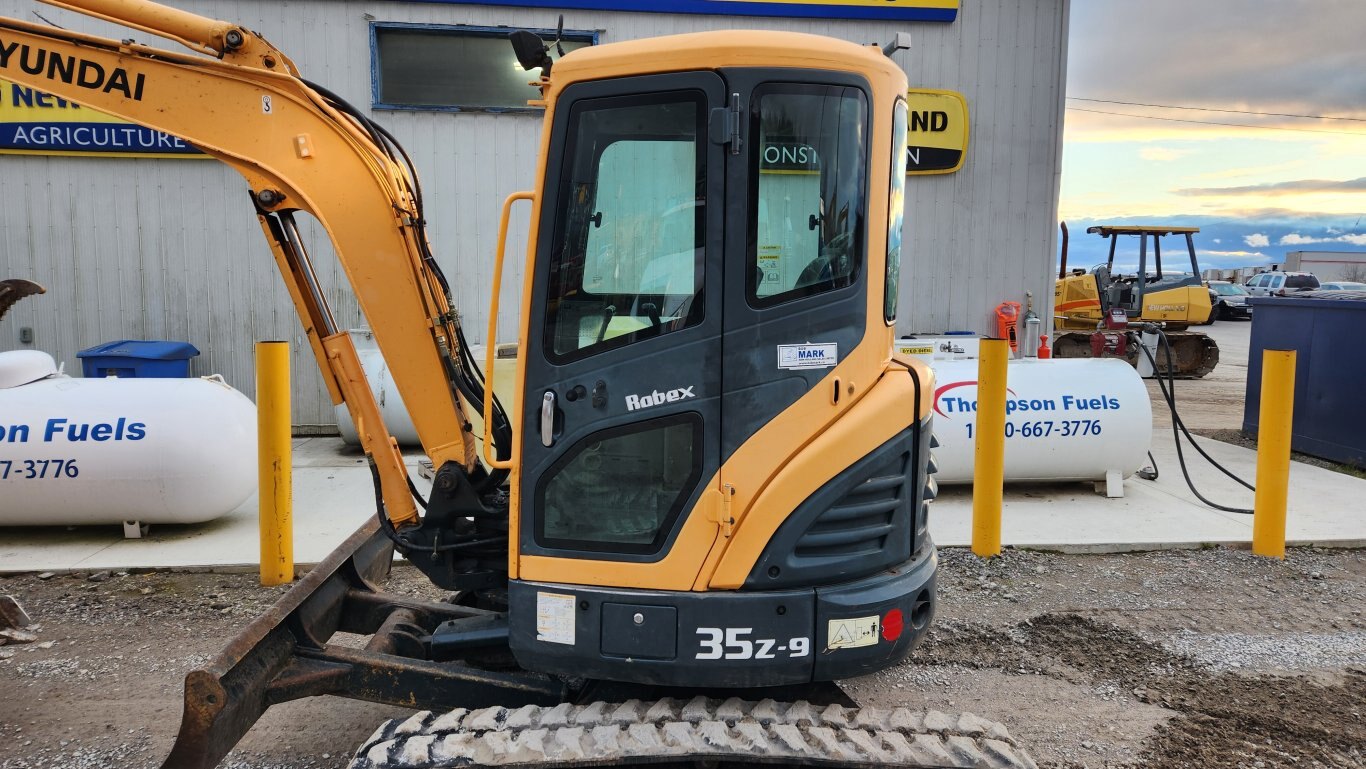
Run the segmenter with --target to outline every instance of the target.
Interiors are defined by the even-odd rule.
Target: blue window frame
[[[373,108],[392,110],[511,112],[540,112],[525,103],[540,96],[536,88],[528,84],[539,78],[539,70],[526,71],[518,64],[507,36],[513,28],[421,24],[390,22],[371,22],[370,33]],[[598,43],[597,31],[565,30],[561,42],[566,52]],[[547,40],[554,40],[555,30],[531,30]]]

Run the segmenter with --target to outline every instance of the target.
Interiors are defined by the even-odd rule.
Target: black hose
[[[1214,502],[1202,495],[1193,482],[1185,462],[1181,442],[1183,433],[1193,447],[1212,465],[1231,478],[1250,490],[1256,489],[1234,474],[1215,460],[1199,445],[1181,420],[1175,402],[1174,360],[1171,346],[1166,334],[1161,329],[1157,330],[1165,355],[1167,381],[1163,381],[1163,376],[1151,351],[1139,341],[1138,347],[1148,359],[1153,368],[1155,378],[1163,395],[1172,417],[1172,429],[1177,452],[1179,465],[1187,486],[1200,501],[1209,507],[1223,511],[1240,514],[1254,514],[1252,509],[1228,507]],[[1154,471],[1157,466],[1154,460]]]

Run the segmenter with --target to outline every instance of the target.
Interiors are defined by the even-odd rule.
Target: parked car
[[[1252,296],[1287,296],[1298,292],[1316,290],[1321,286],[1318,278],[1311,273],[1274,271],[1259,274],[1248,281],[1244,286]]]
[[[1243,286],[1225,281],[1208,281],[1212,311],[1209,323],[1216,319],[1251,318],[1252,308],[1247,304],[1248,292]]]
[[[1350,281],[1334,281],[1321,284],[1320,290],[1366,291],[1366,283]]]

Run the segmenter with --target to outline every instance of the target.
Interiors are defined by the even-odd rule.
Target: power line
[[[1108,115],[1173,122],[1244,128],[1258,130],[1286,131],[1344,135],[1362,137],[1366,137],[1366,132],[1338,131],[1272,126],[1265,126],[1175,118],[1091,109],[1078,107],[1066,107],[1067,110]]]
[[[1065,97],[1070,100],[1119,105],[1153,107],[1158,108],[1200,111],[1267,116],[1302,118],[1309,119],[1366,122],[1366,118],[1267,112],[1262,111],[1240,110],[1194,106],[1185,106],[1110,100],[1076,97]]]

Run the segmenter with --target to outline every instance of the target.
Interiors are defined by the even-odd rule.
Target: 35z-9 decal
[[[779,657],[796,658],[804,657],[811,653],[810,639],[806,637],[796,637],[785,640],[747,637],[753,632],[752,628],[704,628],[696,629],[701,649],[694,657],[700,660],[715,660],[774,659]]]

